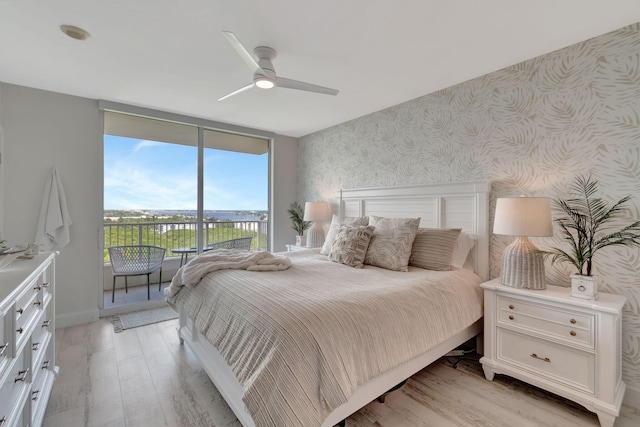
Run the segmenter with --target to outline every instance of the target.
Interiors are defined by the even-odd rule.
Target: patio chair
[[[243,237],[214,243],[206,246],[203,250],[204,252],[216,249],[232,249],[249,250],[250,248],[253,237]]]
[[[127,276],[147,275],[148,300],[150,297],[150,274],[159,270],[160,274],[159,283],[159,290],[161,290],[162,276],[162,265],[166,249],[160,247],[139,245],[137,246],[114,246],[108,248],[113,275],[112,303],[114,302],[116,277],[120,276],[124,276],[125,280],[125,292],[128,292]]]

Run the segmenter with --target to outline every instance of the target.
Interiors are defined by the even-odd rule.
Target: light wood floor
[[[238,422],[188,348],[179,344],[176,331],[177,320],[150,325],[114,334],[110,323],[105,318],[93,323],[56,330],[57,363],[60,367],[60,373],[55,383],[44,421],[45,427],[106,426],[166,426],[241,427]],[[534,426],[598,426],[597,416],[577,405],[507,377],[499,376],[492,382],[485,380],[477,363],[463,361],[455,370],[442,359],[411,378],[405,386],[388,396],[385,403],[372,402],[347,420],[347,427]],[[615,427],[640,426],[640,411],[624,406]]]

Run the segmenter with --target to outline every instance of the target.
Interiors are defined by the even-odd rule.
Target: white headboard
[[[486,181],[477,182],[445,183],[410,186],[352,189],[343,189],[336,193],[340,215],[347,216],[363,216],[372,215],[388,217],[421,217],[420,227],[437,228],[462,228],[462,230],[475,236],[477,240],[474,250],[474,271],[484,280],[489,280],[489,238],[488,219],[490,182]]]

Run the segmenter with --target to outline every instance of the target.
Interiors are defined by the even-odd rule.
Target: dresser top
[[[17,259],[12,262],[0,270],[0,303],[8,297],[19,287],[19,285],[32,278],[39,273],[38,267],[50,258],[54,257],[56,253],[50,252],[43,252],[30,259],[25,260],[21,259]]]
[[[599,311],[603,311],[615,313],[619,312],[626,301],[626,297],[619,295],[598,292],[596,299],[584,299],[571,296],[571,288],[551,285],[547,285],[545,290],[521,289],[507,286],[500,283],[500,278],[497,278],[481,284],[482,288],[524,297],[533,299],[551,301]]]

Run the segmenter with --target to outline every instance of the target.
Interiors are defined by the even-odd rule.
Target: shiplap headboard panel
[[[489,239],[488,218],[490,182],[484,181],[478,182],[448,183],[408,186],[355,189],[343,189],[336,194],[340,214],[344,216],[364,216],[373,215],[393,218],[408,217],[421,217],[420,227],[437,228],[459,228],[475,236],[477,240],[474,250],[474,270],[482,279],[489,280]]]

